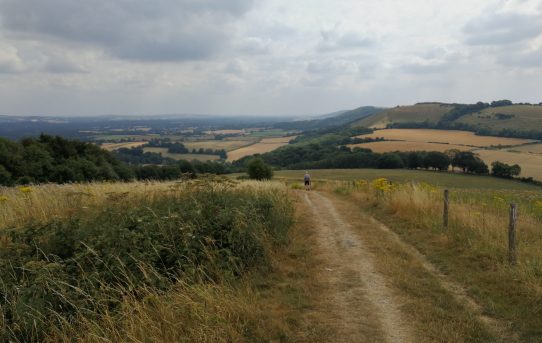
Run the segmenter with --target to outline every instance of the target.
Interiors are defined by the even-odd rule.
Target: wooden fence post
[[[517,211],[517,204],[513,203],[510,205],[509,222],[509,231],[508,236],[509,242],[509,264],[515,265],[517,261],[516,246],[516,233]]]
[[[444,202],[443,221],[443,225],[446,230],[448,228],[449,220],[449,190],[447,189],[445,190],[444,191]]]

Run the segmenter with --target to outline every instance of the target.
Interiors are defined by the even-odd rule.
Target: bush
[[[271,168],[267,165],[265,163],[262,158],[254,158],[248,163],[247,167],[247,171],[249,178],[257,180],[267,180],[272,178],[273,172]]]

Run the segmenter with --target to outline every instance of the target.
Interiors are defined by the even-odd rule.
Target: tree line
[[[0,185],[8,186],[17,184],[46,183],[50,182],[59,183],[101,181],[128,181],[136,179],[169,180],[181,178],[183,175],[192,176],[205,173],[224,174],[233,171],[230,166],[218,162],[180,161],[168,160],[166,165],[157,165],[153,163],[165,161],[152,160],[152,155],[141,154],[148,157],[149,166],[139,164],[131,165],[120,159],[115,154],[102,149],[91,143],[67,139],[57,136],[42,135],[37,138],[28,138],[16,142],[0,138]],[[142,149],[135,151],[142,153]]]

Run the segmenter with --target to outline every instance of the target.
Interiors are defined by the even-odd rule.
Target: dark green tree
[[[272,178],[273,172],[271,168],[264,162],[262,158],[257,157],[253,159],[248,163],[247,167],[247,171],[249,178],[259,180],[267,180]]]

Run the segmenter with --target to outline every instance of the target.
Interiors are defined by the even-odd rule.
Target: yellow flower
[[[10,199],[6,196],[0,196],[0,202],[5,202],[9,200]]]
[[[384,193],[389,192],[392,190],[392,185],[390,181],[385,178],[379,178],[372,181],[371,185],[375,190],[380,191]]]
[[[23,187],[19,187],[18,189],[23,193],[30,193],[34,190],[31,187],[27,186]]]
[[[535,207],[536,207],[540,209],[542,209],[542,200],[538,200],[534,202]]]

